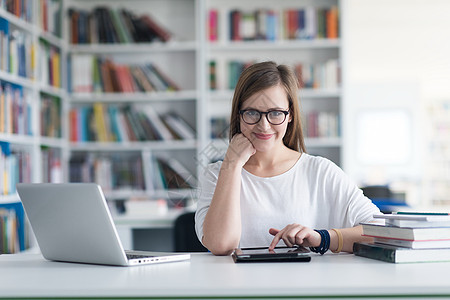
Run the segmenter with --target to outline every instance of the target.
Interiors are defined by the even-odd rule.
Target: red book
[[[158,24],[151,18],[147,15],[143,16],[142,15],[141,19],[149,28],[155,35],[163,41],[165,42],[168,41],[171,37],[171,35],[168,31]]]
[[[297,38],[298,22],[298,11],[296,10],[289,10],[288,13],[288,39],[295,39]]]
[[[209,40],[212,41],[217,41],[218,39],[218,11],[215,9],[211,9],[209,12]]]
[[[238,41],[242,40],[241,34],[240,31],[240,26],[242,17],[242,13],[240,11],[236,10],[235,10],[231,12],[232,30],[231,39],[234,41]]]
[[[74,142],[78,141],[79,140],[79,136],[77,130],[78,129],[77,118],[78,110],[74,108],[72,108],[69,113],[69,120],[71,128],[70,129],[70,140]]]

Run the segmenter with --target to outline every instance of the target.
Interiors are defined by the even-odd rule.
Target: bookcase
[[[66,30],[68,43],[69,89],[69,145],[71,156],[69,163],[69,181],[98,182],[105,192],[107,199],[117,203],[130,198],[148,199],[152,200],[165,199],[169,207],[185,206],[195,189],[197,174],[196,158],[200,142],[202,96],[200,63],[202,47],[200,41],[199,15],[200,3],[195,0],[153,0],[145,1],[139,0],[127,1],[126,7],[122,1],[97,1],[69,0],[65,2],[67,15]]]
[[[0,166],[0,243],[0,253],[16,252],[27,248],[27,244],[24,215],[16,193],[15,184],[19,182],[60,182],[66,179],[68,153],[66,135],[67,127],[62,119],[67,106],[67,100],[63,76],[65,72],[64,60],[67,47],[60,34],[62,2],[58,0],[21,0],[19,1],[1,1],[0,6],[0,142],[1,149]],[[5,234],[7,228],[12,234]]]
[[[340,4],[338,0],[302,1],[230,1],[208,0],[206,4],[206,34],[207,38],[205,58],[207,66],[207,119],[205,126],[216,149],[223,149],[228,145],[222,138],[227,135],[227,129],[233,89],[241,71],[249,63],[266,60],[273,60],[293,67],[301,84],[300,97],[303,124],[305,128],[306,146],[309,153],[325,156],[340,165],[342,148],[340,129],[341,95],[340,56],[340,41],[339,18]],[[223,154],[224,150],[215,152]]]
[[[222,157],[226,151],[229,115],[234,86],[241,71],[248,63],[270,59],[294,67],[303,87],[300,91],[301,109],[307,136],[306,145],[309,153],[322,155],[340,164],[342,148],[340,129],[341,106],[339,8],[339,0],[288,0],[277,3],[267,0],[256,1],[184,0],[133,0],[125,2],[116,0],[20,0],[21,7],[0,8],[0,31],[16,44],[22,41],[25,45],[21,59],[5,59],[18,70],[4,69],[4,52],[0,63],[1,100],[14,95],[23,95],[16,110],[22,112],[14,129],[5,129],[10,122],[5,113],[0,119],[0,138],[3,163],[10,156],[23,167],[8,175],[22,182],[96,182],[101,185],[112,208],[120,210],[127,199],[165,199],[169,207],[186,207],[196,201],[196,180],[208,163]],[[18,203],[12,187],[7,194],[1,196],[1,203]],[[18,62],[28,63],[19,68]]]

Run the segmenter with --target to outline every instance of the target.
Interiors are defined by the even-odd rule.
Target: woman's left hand
[[[321,237],[319,233],[308,227],[303,226],[299,224],[290,224],[281,230],[273,228],[268,229],[270,234],[274,235],[274,238],[269,246],[269,250],[273,250],[280,240],[283,240],[287,247],[292,247],[296,245],[307,247],[318,247],[321,242]]]

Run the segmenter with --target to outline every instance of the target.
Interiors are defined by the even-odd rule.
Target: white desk
[[[384,296],[403,297],[408,298],[414,295],[450,297],[450,263],[403,264],[397,265],[358,257],[348,254],[313,256],[312,261],[308,263],[282,263],[234,264],[231,257],[216,257],[208,253],[192,254],[192,261],[133,267],[118,267],[65,263],[47,261],[37,254],[0,255],[0,298],[25,297],[67,297],[90,298],[97,297],[130,299],[137,298],[217,298],[234,297],[238,298],[277,297],[328,297],[333,296],[366,298]]]

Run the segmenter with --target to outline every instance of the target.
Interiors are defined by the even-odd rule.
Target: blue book
[[[276,31],[277,33],[277,19],[276,15],[274,11],[269,11],[267,12],[266,21],[266,27],[267,25],[266,32],[266,39],[270,41],[275,41],[277,37]]]
[[[115,106],[109,106],[108,108],[108,112],[110,117],[111,131],[116,138],[117,143],[118,142],[122,142],[122,139],[118,125],[119,126],[118,122],[115,120],[117,120],[118,108]]]
[[[10,52],[9,41],[9,23],[6,19],[0,18],[0,30],[3,34],[5,39],[3,42],[3,49],[1,49],[2,54],[2,58],[1,56],[0,59],[5,65],[0,66],[4,72],[5,71],[9,72],[10,68],[10,61],[9,56],[10,58],[9,50]]]
[[[19,247],[20,251],[24,251],[26,247],[26,242],[25,221],[25,216],[23,207],[21,202],[13,202],[15,203],[10,203],[0,204],[0,209],[10,210],[14,210],[17,221],[17,234],[19,242]]]

